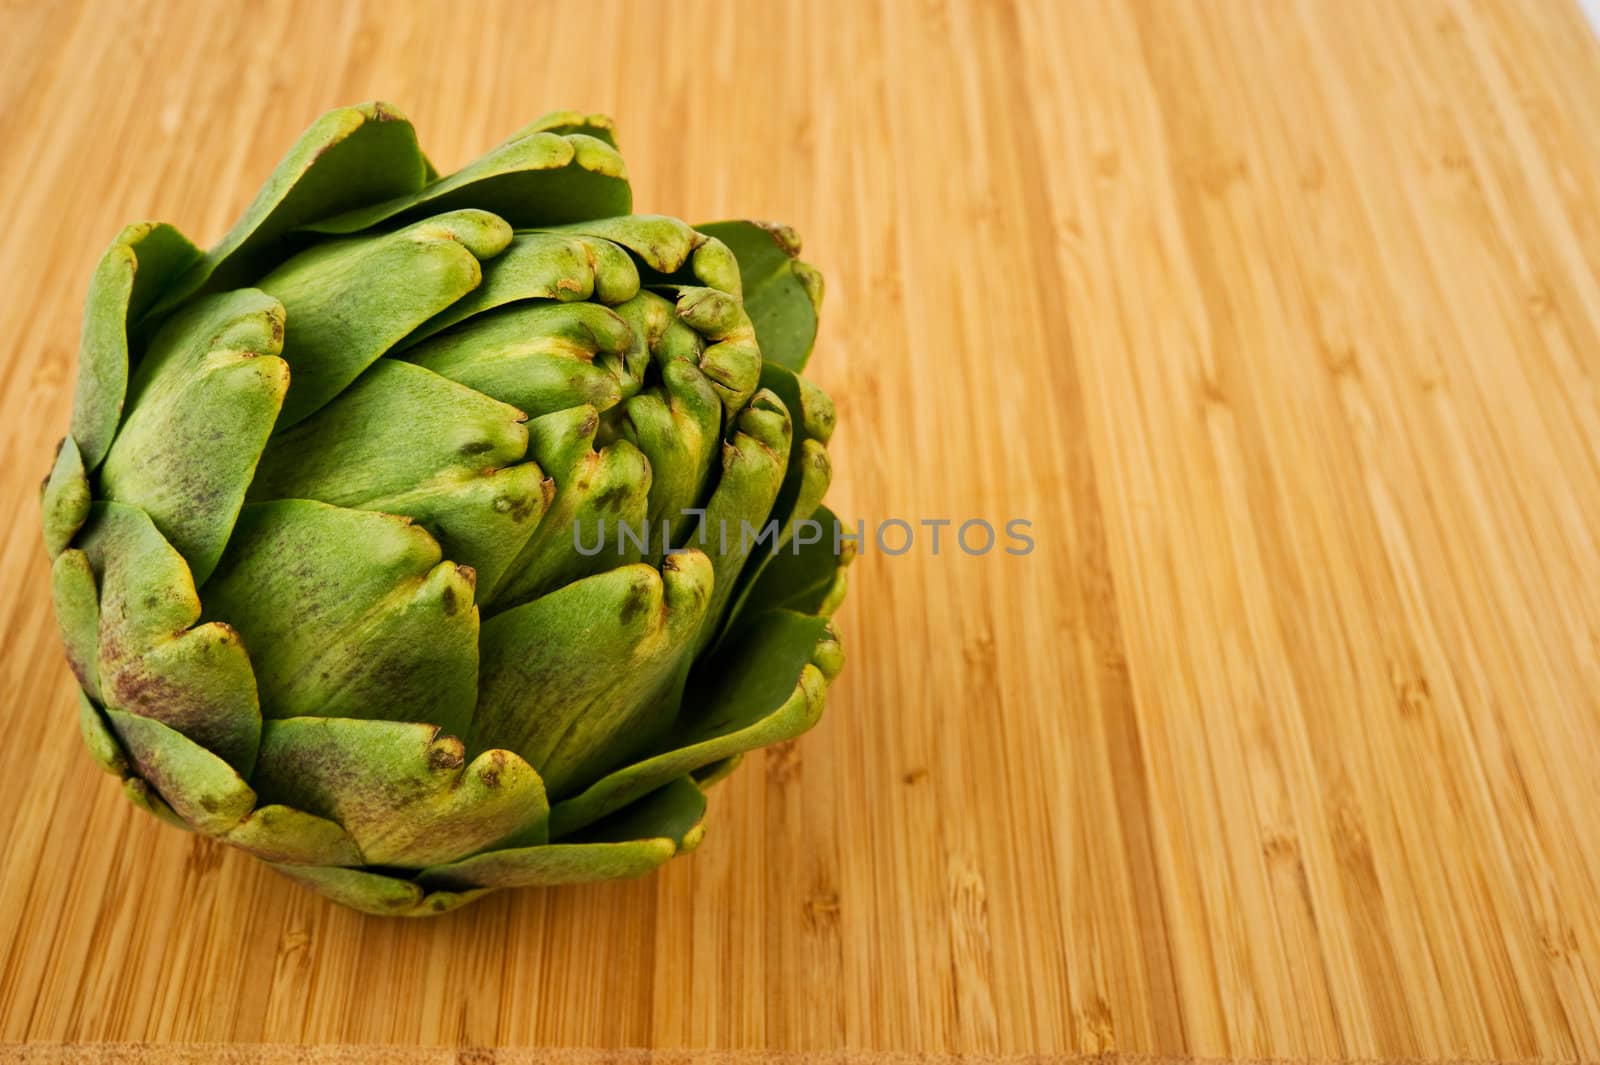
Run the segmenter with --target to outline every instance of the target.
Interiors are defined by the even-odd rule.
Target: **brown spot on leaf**
[[[491,790],[498,788],[501,781],[501,774],[505,764],[506,756],[504,751],[499,749],[489,752],[490,764],[480,771],[480,779],[485,787]]]
[[[533,496],[524,495],[519,497],[498,497],[495,502],[495,509],[508,514],[514,522],[520,524],[528,520],[535,508],[535,501]]]
[[[788,225],[780,222],[756,220],[754,224],[766,231],[776,244],[791,258],[797,256],[801,250],[802,244],[798,232]]]
[[[428,752],[428,760],[429,768],[436,771],[461,767],[464,760],[464,745],[457,737],[447,736],[433,743]]]
[[[620,509],[621,504],[626,501],[630,494],[630,486],[625,484],[615,484],[601,492],[594,498],[594,506],[599,509],[606,510],[615,510]]]
[[[109,686],[114,698],[112,705],[171,724],[173,719],[188,717],[186,711],[195,709],[189,705],[193,700],[192,693],[182,685],[166,677],[144,670],[140,659],[113,672]]]
[[[645,610],[650,591],[649,585],[643,581],[633,585],[622,605],[619,615],[619,621],[625,627],[638,617]]]

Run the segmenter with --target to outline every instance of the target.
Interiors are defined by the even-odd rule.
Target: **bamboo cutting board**
[[[1600,47],[1571,3],[1474,0],[1075,0],[625,4],[11,1],[0,4],[0,505],[12,518],[0,541],[0,1043],[144,1044],[0,1050],[19,1060],[214,1061],[223,1043],[270,1044],[265,1061],[519,1061],[466,1047],[904,1052],[1373,1062],[1600,1061]],[[80,749],[70,680],[49,615],[36,489],[67,420],[79,308],[92,263],[124,221],[158,217],[207,242],[222,233],[299,131],[327,106],[379,97],[403,108],[440,166],[456,166],[546,108],[581,107],[615,114],[641,208],[705,220],[740,213],[795,222],[829,285],[814,371],[841,409],[832,505],[847,518],[916,525],[913,549],[890,557],[869,541],[839,621],[851,659],[815,732],[759,756],[715,792],[705,846],[642,882],[498,895],[447,918],[407,923],[339,911],[241,855],[168,829],[129,806]],[[933,552],[922,519],[1031,521],[1031,554]]]

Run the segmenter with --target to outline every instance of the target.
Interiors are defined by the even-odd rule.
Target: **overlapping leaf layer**
[[[72,425],[45,486],[44,521],[57,619],[81,691],[80,724],[93,757],[156,816],[247,850],[330,898],[372,913],[442,913],[495,888],[637,876],[700,842],[707,785],[750,749],[793,737],[815,723],[842,656],[827,618],[844,589],[831,533],[806,544],[799,523],[823,518],[833,406],[800,375],[814,339],[822,284],[787,227],[732,221],[697,228],[664,216],[636,215],[608,119],[572,113],[549,114],[455,174],[436,176],[409,123],[390,106],[372,103],[325,114],[280,163],[238,224],[208,253],[165,224],[130,225],[108,249],[90,284]]]

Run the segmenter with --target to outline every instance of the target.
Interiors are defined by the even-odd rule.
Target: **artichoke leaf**
[[[130,801],[172,824],[209,835],[270,861],[336,865],[362,865],[363,857],[347,833],[337,824],[296,809],[275,805],[256,806],[257,794],[234,769],[218,757],[155,720],[108,709],[104,714],[110,728],[90,745],[92,749],[119,742],[138,773],[125,778],[123,787]],[[98,720],[98,713],[85,699],[84,705]],[[97,721],[95,732],[107,728]],[[92,727],[85,724],[86,737]]]
[[[698,286],[668,286],[663,290],[676,294],[675,315],[708,342],[698,358],[698,366],[722,398],[725,409],[731,414],[740,410],[749,402],[759,384],[762,357],[750,319],[737,298],[717,289]]]
[[[616,432],[644,452],[652,472],[646,513],[651,527],[659,530],[663,521],[682,528],[687,510],[700,502],[721,441],[723,412],[721,398],[698,366],[705,346],[701,337],[676,316],[674,304],[652,292],[642,292],[615,310],[630,326],[635,351],[630,360],[654,366],[660,381],[627,400]],[[651,562],[659,561],[674,538],[667,532],[643,556]]]
[[[475,569],[479,587],[492,587],[538,525],[553,489],[536,463],[520,463],[528,448],[524,414],[518,410],[412,363],[382,359],[321,411],[270,440],[248,495],[252,501],[292,498],[311,499],[342,507],[380,511],[412,517],[437,538],[447,557]]]
[[[855,556],[854,544],[846,542],[835,552],[835,537],[841,523],[828,507],[819,506],[812,516],[818,535],[794,538],[769,561],[740,607],[743,615],[779,609],[826,616],[833,611],[829,604],[841,598],[846,568]]]
[[[676,778],[567,842],[492,851],[422,871],[418,881],[435,888],[456,889],[544,886],[636,877],[652,871],[678,853],[692,852],[704,836],[705,795],[687,776]]]
[[[691,775],[699,787],[706,789],[725,779],[735,771],[744,759],[744,752],[740,752],[695,770]]]
[[[549,232],[574,233],[603,239],[625,248],[635,256],[645,268],[644,283],[654,285],[673,283],[714,288],[738,300],[743,293],[737,259],[721,241],[700,232],[679,219],[662,215],[626,215],[598,219],[549,228]]]
[[[651,473],[646,518],[653,529],[684,527],[687,513],[700,500],[721,441],[721,405],[717,395],[698,368],[689,363],[674,361],[662,368],[662,383],[628,399],[619,431],[622,437],[639,448],[648,461]],[[653,562],[663,556],[670,545],[671,533],[663,531],[645,557]]]
[[[823,633],[812,651],[812,663],[819,669],[830,684],[839,676],[844,664],[844,653],[842,643],[830,619],[825,626]]]
[[[476,690],[478,613],[473,601],[475,575],[470,569],[442,559],[440,545],[428,532],[401,516],[331,506],[310,500],[279,500],[245,505],[229,549],[205,589],[207,616],[229,619],[253,650],[263,712],[269,718],[308,716],[432,722],[454,735],[466,734]]]
[[[547,232],[577,234],[604,239],[625,248],[639,259],[646,267],[660,275],[670,275],[684,268],[697,247],[708,239],[680,220],[666,215],[625,215],[595,219],[547,228]]]
[[[183,820],[147,782],[136,776],[124,777],[122,782],[124,795],[131,804],[171,826],[187,832],[194,831],[193,827]]]
[[[594,113],[585,113],[573,110],[556,110],[547,113],[520,129],[501,143],[511,143],[521,140],[534,133],[544,132],[561,135],[584,134],[604,142],[614,149],[617,145],[614,122],[608,115]]]
[[[238,824],[226,830],[219,838],[266,861],[309,865],[356,866],[365,864],[364,857],[350,835],[337,823],[294,808],[279,804],[264,804],[257,807]]]
[[[368,501],[408,490],[444,473],[463,474],[520,463],[527,451],[526,416],[519,410],[412,363],[384,359],[319,413],[275,436],[264,453],[248,498],[254,501],[288,498],[316,499],[336,506],[365,508]]]
[[[199,623],[201,610],[189,567],[142,510],[120,503],[95,503],[80,542],[90,570],[99,577],[96,667],[98,691],[85,684],[107,707],[156,720],[210,751],[241,772],[248,773],[255,759],[261,721],[252,666],[237,632],[225,623]],[[58,561],[74,556],[69,550]]]
[[[398,347],[401,351],[472,317],[509,304],[532,300],[575,302],[594,300],[611,306],[628,300],[640,290],[639,273],[631,258],[613,243],[546,232],[516,233],[505,252],[484,264],[482,285],[420,326]]]
[[[127,776],[131,771],[128,760],[100,710],[81,689],[78,694],[79,725],[85,744],[95,764],[108,773],[121,777]]]
[[[409,220],[421,214],[463,207],[477,207],[496,213],[518,228],[530,228],[630,213],[632,203],[625,165],[613,145],[586,132],[560,133],[531,129],[497,147],[465,167],[418,190],[368,207],[358,208],[304,227],[307,232],[336,235],[355,233],[392,220]]]
[[[271,867],[286,877],[332,901],[364,913],[379,916],[431,916],[450,912],[486,894],[484,890],[426,892],[412,881],[367,870],[332,867],[273,863]]]
[[[129,327],[138,321],[156,297],[179,275],[202,258],[198,249],[170,225],[146,222],[127,226],[106,250],[91,280],[83,318],[71,430],[88,471],[97,468],[110,445],[122,415],[130,370]]]
[[[597,451],[593,446],[601,418],[593,407],[585,405],[535,419],[529,423],[530,455],[555,481],[555,495],[551,506],[500,582],[483,600],[499,612],[590,575],[639,561],[643,557],[648,495],[652,480],[649,463],[637,447],[622,438]],[[632,530],[637,539],[623,536],[623,529]]]
[[[688,853],[697,848],[705,833],[706,794],[695,776],[685,775],[674,779],[652,793],[612,813],[568,838],[569,843],[613,843],[655,838],[670,839],[680,853]]]
[[[424,871],[425,883],[447,889],[478,885],[485,889],[563,885],[640,877],[657,869],[678,852],[673,840],[663,837],[611,843],[559,843],[527,848],[493,851]]]
[[[743,569],[730,606],[725,612],[722,622],[725,629],[742,611],[744,601],[768,565],[781,553],[792,548],[792,541],[802,522],[813,518],[831,481],[832,467],[828,450],[816,439],[802,439],[790,451],[785,478],[771,511],[769,521],[777,526],[776,547],[757,553]]]
[[[826,445],[834,429],[836,415],[832,402],[822,390],[784,367],[764,362],[762,369],[762,387],[779,396],[789,410],[795,414],[795,442],[789,453],[787,471],[772,510],[772,517],[780,525],[774,549],[756,555],[742,571],[731,604],[722,622],[724,634],[735,623],[759,577],[780,553],[794,551],[793,538],[801,522],[813,518],[831,481],[832,469]],[[831,540],[832,528],[826,531]]]
[[[740,576],[752,554],[759,549],[769,553],[774,550],[771,514],[785,477],[793,426],[787,409],[774,392],[762,390],[739,415],[732,440],[723,447],[721,477],[710,498],[695,534],[683,543],[707,552],[715,564],[716,590],[707,613],[707,620],[697,640],[696,653],[704,649],[717,633],[725,608],[730,604]]]
[[[56,557],[51,568],[52,599],[56,621],[70,667],[77,678],[82,691],[100,698],[98,658],[100,615],[96,577],[87,555],[80,549],[68,549]]]
[[[282,352],[294,373],[278,427],[284,429],[312,414],[350,385],[360,373],[424,322],[478,287],[482,278],[480,261],[501,253],[512,239],[510,227],[500,218],[486,211],[467,209],[431,217],[388,235],[328,242],[298,254],[263,278],[258,286],[281,301],[289,317]]]
[[[812,267],[797,258],[801,245],[798,233],[784,224],[730,221],[699,225],[700,232],[718,239],[736,255],[741,273],[744,305],[755,331],[763,359],[799,373],[808,361],[816,336],[823,289],[821,275]]]
[[[185,823],[206,835],[219,836],[240,823],[255,808],[256,793],[230,764],[157,720],[109,708],[105,715],[143,781],[149,784]]]
[[[399,357],[511,405],[535,417],[587,404],[604,411],[638,390],[644,367],[629,362],[634,340],[629,326],[615,311],[595,303],[557,303],[545,301],[517,303],[482,314],[447,332],[433,336]]]
[[[367,864],[413,868],[445,862],[506,842],[543,842],[549,811],[542,780],[523,758],[503,749],[487,750],[468,761],[463,740],[426,723],[305,717],[268,721],[264,728],[261,754],[253,782],[263,801],[276,802],[323,817],[345,827]]]
[[[737,257],[719,238],[708,236],[706,240],[697,247],[688,265],[688,271],[692,283],[722,291],[743,302],[742,278]]]
[[[827,393],[808,379],[781,365],[763,362],[761,373],[761,387],[776,393],[797,417],[805,438],[814,439],[824,446],[830,442],[836,426],[837,417],[836,408]]]
[[[830,642],[825,619],[777,610],[759,617],[735,639],[696,669],[672,732],[657,754],[607,774],[580,793],[553,804],[550,819],[551,838],[559,841],[675,778],[743,752],[798,736],[816,723],[823,709],[827,676],[813,661],[819,643]]]
[[[678,317],[676,303],[653,291],[643,291],[615,309],[627,323],[633,335],[632,341],[638,357],[643,357],[662,370],[673,363],[680,362],[698,368],[706,346],[703,337]]]
[[[376,101],[327,111],[313,123],[279,163],[238,222],[217,245],[191,265],[165,293],[151,316],[162,314],[200,290],[213,291],[247,285],[288,250],[287,238],[296,227],[351,209],[415,192],[423,186],[425,165],[413,126],[394,106]]]
[[[481,470],[469,475],[445,475],[406,491],[375,498],[366,503],[368,508],[411,517],[440,541],[448,556],[475,570],[477,587],[492,587],[497,584],[540,526],[555,497],[554,483],[534,462],[504,468]]]
[[[474,749],[497,745],[517,751],[539,770],[551,795],[558,796],[598,776],[628,754],[636,739],[658,730],[663,696],[691,648],[712,594],[712,566],[703,554],[693,551],[666,557],[659,569],[636,563],[577,580],[528,603],[496,615],[483,625],[479,701],[474,722]]]
[[[52,561],[61,554],[88,516],[91,499],[91,493],[81,453],[75,441],[69,436],[61,441],[50,473],[45,483],[41,500],[42,522],[47,552]]]
[[[134,375],[130,391],[130,411],[108,453],[101,471],[100,488],[107,498],[140,507],[187,560],[197,582],[203,582],[222,553],[262,451],[278,417],[289,382],[288,365],[278,356],[284,340],[284,310],[277,300],[255,289],[242,289],[196,301],[170,319],[155,338]]]

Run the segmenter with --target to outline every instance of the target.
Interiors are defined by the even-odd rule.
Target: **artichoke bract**
[[[44,487],[43,520],[57,620],[80,691],[79,722],[90,753],[138,805],[170,823],[240,847],[329,898],[372,914],[442,913],[497,888],[635,877],[700,843],[707,788],[747,751],[796,736],[816,722],[842,657],[828,617],[842,596],[844,557],[824,507],[834,409],[801,375],[816,332],[822,285],[789,227],[745,221],[696,226],[636,213],[608,118],[565,112],[545,116],[458,172],[440,177],[419,148],[414,127],[391,106],[373,103],[324,114],[281,161],[234,229],[204,253],[167,224],[130,225],[108,248],[89,285],[71,427]]]

